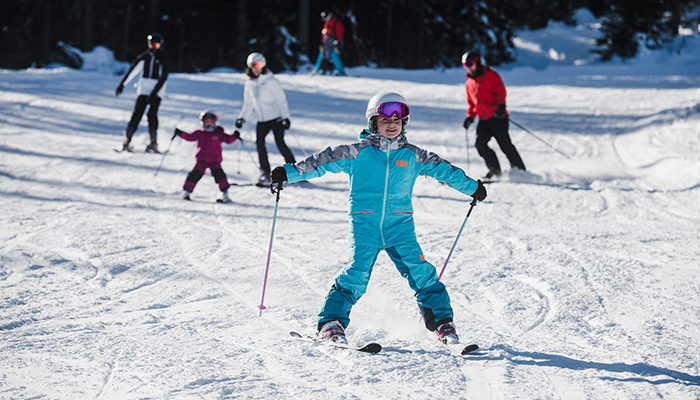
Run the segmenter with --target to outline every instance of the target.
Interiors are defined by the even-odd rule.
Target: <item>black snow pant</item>
[[[258,122],[256,129],[256,142],[259,159],[260,167],[263,173],[269,178],[271,170],[265,144],[265,138],[271,129],[272,129],[277,147],[287,163],[295,163],[295,159],[293,154],[284,141],[284,134],[285,130],[279,120],[270,120],[263,122]]]
[[[487,145],[491,138],[495,138],[499,146],[509,160],[512,168],[517,168],[525,170],[524,164],[516,148],[512,143],[508,132],[509,124],[509,119],[490,118],[485,120],[480,120],[477,127],[475,148],[476,147],[480,156],[484,159],[489,171],[494,171],[501,172],[500,165],[496,153]]]
[[[147,105],[150,107],[147,115],[149,128],[149,133],[152,144],[157,141],[158,118],[157,114],[161,100],[161,98],[157,96],[153,96],[153,99],[149,102],[149,95],[141,95],[137,98],[132,116],[127,126],[126,133],[125,132],[127,141],[131,141],[132,138],[137,129],[144,112]]]

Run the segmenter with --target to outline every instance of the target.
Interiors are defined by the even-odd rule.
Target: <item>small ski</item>
[[[475,344],[470,344],[465,346],[459,343],[452,344],[444,343],[446,347],[450,350],[450,352],[456,355],[466,355],[470,354],[479,349],[479,346]]]
[[[118,153],[124,152],[124,151],[128,152],[133,153],[133,149],[129,148],[125,149],[124,148],[120,149],[116,149],[115,147],[114,151]]]
[[[460,354],[462,355],[466,355],[471,353],[479,349],[479,346],[475,344],[469,344],[461,350]]]
[[[316,338],[309,336],[304,336],[291,330],[290,334],[294,339],[307,342],[319,344],[328,345],[334,347],[363,352],[375,354],[380,352],[382,350],[382,346],[380,344],[372,342],[365,345],[361,347],[356,347],[346,344],[339,343],[330,341],[320,340]]]

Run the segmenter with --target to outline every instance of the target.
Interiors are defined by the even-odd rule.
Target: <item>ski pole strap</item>
[[[452,254],[456,246],[464,228],[473,209],[476,205],[477,201],[474,198],[470,204],[470,207],[462,224],[457,236],[447,257],[444,264],[442,269],[438,277],[438,281],[440,281],[443,274],[448,264]]]

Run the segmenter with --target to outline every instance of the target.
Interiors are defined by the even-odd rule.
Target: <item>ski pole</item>
[[[534,137],[552,149],[556,151],[564,156],[568,159],[570,159],[570,156],[555,148],[544,140],[539,137],[512,119],[510,119],[510,122]]]
[[[470,145],[468,132],[468,128],[465,128],[466,138],[466,143],[467,163],[467,173],[470,174],[470,164],[469,145]]]
[[[243,141],[240,139],[239,140],[239,145],[237,161],[237,168],[238,168],[237,172],[240,176],[240,170],[241,159],[242,145]]]
[[[174,134],[168,147],[164,153],[160,163],[154,174],[154,177],[157,176],[157,175],[163,164],[165,158],[169,152],[169,151],[174,140],[178,135],[176,134]]]
[[[294,132],[292,132],[292,136],[294,137],[297,144],[300,150],[302,150],[302,147],[300,142],[298,138]],[[309,156],[304,151],[304,156],[305,158]]]
[[[276,192],[276,200],[274,210],[273,219],[268,251],[266,267],[265,271],[261,302],[258,307],[260,311],[259,316],[261,317],[263,312],[266,308],[264,305],[264,301],[270,263],[273,240],[277,214],[278,206],[280,195],[282,188],[282,182],[278,182],[276,189],[274,185],[271,185],[271,190],[274,195]]]
[[[440,280],[444,272],[454,250],[456,246],[464,228],[471,213],[473,209],[476,204],[476,199],[473,199],[471,203],[470,202],[470,207],[463,222],[458,234],[446,259],[443,267],[438,277],[438,281]]]

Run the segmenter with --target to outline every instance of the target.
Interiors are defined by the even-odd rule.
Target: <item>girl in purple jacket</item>
[[[197,141],[196,163],[193,169],[188,175],[183,187],[182,198],[186,200],[190,200],[190,196],[197,183],[208,169],[209,169],[221,191],[221,196],[217,198],[217,202],[231,202],[227,192],[230,185],[224,172],[221,166],[222,158],[222,143],[232,143],[241,138],[238,131],[234,131],[232,135],[225,133],[223,127],[215,125],[219,118],[213,111],[205,111],[200,114],[200,119],[202,122],[202,128],[190,133],[175,129],[175,135],[180,137],[187,141]]]

